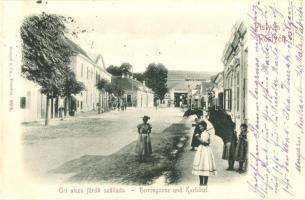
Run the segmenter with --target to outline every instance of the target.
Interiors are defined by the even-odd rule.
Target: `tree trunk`
[[[99,97],[98,110],[98,114],[102,113],[101,112],[101,106],[102,108],[101,101],[101,93],[99,90]]]
[[[72,112],[71,105],[70,96],[67,96],[68,106],[68,114],[70,117]]]
[[[59,116],[59,111],[60,113],[59,108],[59,97],[56,97],[55,102],[55,118],[58,118]]]
[[[45,120],[45,126],[49,125],[48,124],[48,120],[49,108],[49,94],[47,94],[46,97],[46,105]]]
[[[51,99],[51,119],[53,119],[54,115],[54,107],[53,103],[54,105],[53,96]]]

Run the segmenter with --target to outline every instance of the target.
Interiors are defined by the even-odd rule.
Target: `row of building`
[[[173,107],[177,107],[200,108],[207,108],[208,104],[208,89],[211,85],[210,77],[216,73],[197,71],[189,71],[169,70],[168,72],[167,85],[169,90],[164,99],[161,105]]]
[[[212,78],[212,84],[210,90],[212,98],[210,105],[216,109],[221,109],[231,116],[232,119],[236,124],[237,131],[241,123],[247,123],[248,119],[247,106],[247,91],[248,83],[247,79],[248,57],[247,32],[247,26],[242,22],[238,22],[232,29],[231,37],[225,46],[221,60],[224,66],[224,70]]]
[[[185,107],[191,109],[199,109],[208,110],[208,108],[214,108],[217,110],[221,110],[230,115],[232,119],[236,124],[238,130],[241,123],[247,123],[247,73],[248,63],[247,26],[242,22],[238,22],[233,26],[230,38],[224,48],[221,59],[224,66],[223,71],[216,73],[197,71],[177,71],[169,70],[168,72],[167,85],[169,90],[161,104],[162,106],[179,107]]]
[[[76,79],[84,84],[87,89],[76,95],[72,95],[72,98],[62,97],[50,99],[49,114],[49,118],[55,118],[60,116],[60,108],[64,107],[64,115],[74,115],[77,113],[100,109],[102,111],[107,111],[120,102],[124,102],[131,107],[153,107],[153,92],[142,83],[130,77],[114,77],[106,71],[106,68],[102,54],[94,55],[90,55],[71,40],[67,40],[75,54],[71,59],[70,67],[76,75]],[[24,78],[21,78],[20,108],[21,120],[23,122],[37,121],[45,118],[46,112],[46,96],[40,92],[40,86]],[[124,95],[121,97],[116,97],[107,93],[105,90],[101,91],[96,88],[96,84],[100,79],[104,79],[110,82],[120,83],[123,86],[131,86],[124,88]]]

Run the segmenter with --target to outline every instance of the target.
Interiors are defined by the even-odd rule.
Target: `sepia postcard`
[[[0,60],[1,80],[0,101],[1,105],[0,148],[0,199],[305,199],[305,171],[304,95],[304,0],[111,0],[0,0]]]

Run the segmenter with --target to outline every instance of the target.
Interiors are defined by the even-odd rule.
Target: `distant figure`
[[[128,102],[124,101],[124,109],[126,112],[127,108],[127,103]]]
[[[158,100],[156,100],[154,104],[155,104],[155,107],[157,110],[158,106]]]
[[[197,118],[195,120],[195,124],[191,125],[194,126],[195,126],[195,127],[192,138],[191,145],[191,149],[189,150],[194,151],[195,151],[195,147],[196,149],[200,144],[200,143],[197,138],[196,135],[197,134],[200,132],[199,127],[199,123],[202,119],[202,115],[201,113],[197,113]]]
[[[237,172],[241,173],[245,172],[244,168],[243,170],[244,164],[247,160],[248,148],[247,130],[247,125],[245,124],[241,124],[240,128],[241,130],[236,147],[235,154],[235,160],[238,161],[239,161],[239,170],[238,168]]]
[[[136,152],[139,156],[140,161],[142,161],[146,158],[152,154],[152,148],[150,136],[151,131],[152,127],[148,122],[148,120],[151,118],[145,115],[142,119],[143,121],[143,123],[139,124],[137,127],[139,136],[138,137],[137,145],[136,148]]]
[[[209,145],[210,145],[210,135],[208,131],[207,130],[207,124],[203,121],[202,121],[198,123],[199,131],[196,135],[197,138],[200,143],[194,158],[192,174],[197,175],[199,176],[200,186],[206,186],[208,182],[208,177],[211,175],[215,175],[216,173],[216,166],[213,154],[211,149]]]
[[[120,101],[119,99],[117,102],[117,110],[119,111],[121,106]]]
[[[230,136],[229,140],[225,145],[224,143],[224,148],[222,157],[224,160],[228,160],[228,166],[227,170],[229,171],[233,171],[234,169],[234,165],[235,159],[234,161],[235,152],[237,141],[237,134],[235,128],[236,128],[236,124],[234,122],[234,130],[232,134]]]
[[[101,106],[99,102],[97,102],[98,115],[99,114],[101,113]]]

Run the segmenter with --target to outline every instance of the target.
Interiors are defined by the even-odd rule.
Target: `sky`
[[[225,45],[230,38],[232,28],[237,21],[245,18],[249,5],[246,0],[223,0],[189,1],[175,0],[152,1],[146,0],[123,0],[85,0],[70,0],[66,1],[52,0],[42,0],[42,3],[38,4],[34,1],[27,4],[35,9],[31,11],[38,13],[42,11],[59,14],[75,19],[75,23],[70,24],[70,30],[78,30],[81,32],[76,37],[71,37],[76,43],[80,45],[83,49],[91,54],[102,54],[105,61],[106,66],[113,65],[119,65],[124,62],[132,63],[134,72],[143,72],[150,62],[162,63],[170,70],[185,70],[215,72],[222,71],[223,65],[220,59]]]

